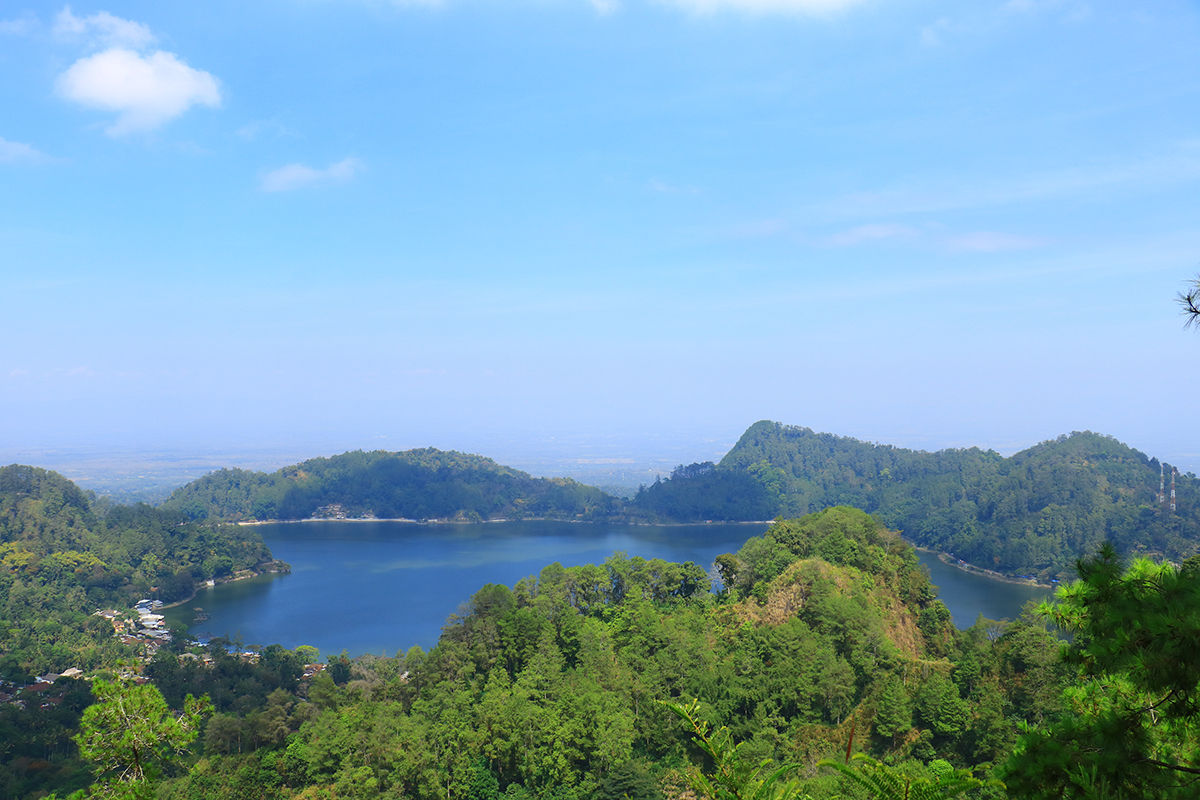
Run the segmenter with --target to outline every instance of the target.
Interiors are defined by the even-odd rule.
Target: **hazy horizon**
[[[919,450],[980,445],[1007,454],[1078,429],[1104,433],[1189,471],[1200,469],[1200,445],[1188,426],[1200,379],[1188,365],[1200,349],[1200,333],[1184,330],[1174,298],[1200,267],[1200,8],[1180,0],[1146,6],[1079,0],[997,0],[957,7],[925,0],[557,0],[549,2],[298,0],[190,5],[124,0],[63,6],[7,5],[0,16],[0,338],[0,461],[50,459],[87,473],[128,469],[142,455],[199,467],[225,455],[264,466],[355,449],[433,447],[474,451],[534,472],[592,457],[637,473],[718,457],[759,418]]]
[[[731,438],[671,439],[658,436],[593,440],[565,437],[506,439],[499,437],[465,440],[452,447],[435,442],[415,443],[392,443],[377,441],[367,445],[341,447],[331,443],[306,448],[297,444],[240,448],[193,447],[146,449],[131,447],[90,447],[31,450],[0,450],[0,464],[25,463],[56,470],[88,489],[124,502],[140,501],[159,502],[176,487],[217,469],[232,467],[270,472],[315,457],[332,456],[352,450],[403,450],[424,447],[475,453],[539,477],[566,477],[626,494],[669,474],[676,466],[702,461],[719,461],[744,431],[740,430]],[[964,447],[991,449],[1006,457],[1053,437],[1001,446],[977,443],[923,444],[870,440],[875,443],[928,451]],[[1148,455],[1179,467],[1184,472],[1196,472],[1196,461],[1178,460],[1123,442]],[[817,431],[847,436],[836,431]]]

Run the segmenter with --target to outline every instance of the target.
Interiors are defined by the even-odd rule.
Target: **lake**
[[[192,623],[196,607],[202,607],[209,618],[190,625],[190,634],[202,638],[219,635],[250,645],[281,644],[291,649],[306,643],[317,647],[323,655],[372,653],[392,655],[414,646],[433,647],[446,620],[486,583],[512,584],[556,561],[568,566],[602,562],[617,550],[638,557],[695,562],[709,568],[717,554],[736,551],[747,538],[764,532],[764,523],[651,526],[540,521],[468,524],[429,524],[333,521],[262,525],[256,528],[276,557],[293,565],[291,575],[268,575],[201,590],[192,601],[166,611],[167,624]],[[996,581],[943,564],[931,554],[920,553],[959,627],[970,626],[980,613],[991,618],[1014,617],[1027,600],[1043,598],[1048,590]]]

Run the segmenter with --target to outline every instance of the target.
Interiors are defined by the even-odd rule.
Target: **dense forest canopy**
[[[1071,577],[1074,563],[1109,540],[1120,552],[1180,560],[1200,551],[1200,483],[1193,475],[1172,475],[1172,469],[1110,437],[1087,432],[1065,435],[1007,457],[977,448],[926,452],[870,443],[771,422],[760,422],[750,427],[719,464],[680,469],[669,479],[644,489],[634,500],[634,507],[663,519],[745,519],[799,515],[842,503],[871,512],[917,545],[946,552],[975,565],[1014,575],[1032,575],[1043,579]],[[1169,496],[1159,498],[1160,468],[1176,492],[1176,509],[1169,509]]]
[[[614,514],[620,502],[602,491],[567,479],[536,478],[481,456],[428,448],[401,452],[357,451],[326,458],[317,458],[270,473],[231,469],[217,471],[179,488],[162,506],[183,513],[189,518],[234,520],[301,519],[321,514],[340,513],[352,517],[467,520],[545,518],[593,519]]]

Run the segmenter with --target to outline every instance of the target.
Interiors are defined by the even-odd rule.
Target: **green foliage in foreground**
[[[732,734],[726,726],[712,731],[708,722],[700,718],[699,701],[694,699],[690,705],[667,703],[666,707],[688,724],[695,742],[712,763],[710,770],[693,769],[689,771],[689,781],[694,791],[701,797],[716,800],[799,800],[800,793],[799,783],[788,775],[801,769],[801,764],[774,765],[769,759],[757,764],[752,763],[745,758],[742,749],[743,743],[734,741]]]
[[[955,769],[949,762],[939,759],[931,763],[928,768],[929,776],[914,775],[912,770],[896,769],[880,762],[863,753],[856,753],[848,764],[832,760],[821,761],[821,765],[836,770],[854,784],[865,790],[869,797],[879,800],[951,800],[965,795],[985,786],[984,782],[974,777],[969,770]],[[993,788],[1004,788],[1000,781],[992,781]]]
[[[81,756],[97,765],[99,781],[88,794],[97,797],[149,797],[152,782],[159,777],[165,764],[174,756],[184,753],[196,738],[201,721],[212,709],[207,697],[197,699],[188,694],[181,714],[172,714],[158,689],[152,685],[120,684],[97,679],[92,687],[97,701],[84,712],[76,739]]]
[[[831,506],[846,505],[867,510],[915,544],[951,554],[977,566],[1013,575],[1071,579],[1076,560],[1095,553],[1102,543],[1110,542],[1122,553],[1181,560],[1200,551],[1200,482],[1193,475],[1180,475],[1176,483],[1179,508],[1172,514],[1158,500],[1160,463],[1106,435],[1075,433],[1031,447],[1008,458],[976,448],[925,452],[870,443],[766,421],[751,426],[718,465],[694,464],[641,491],[632,503],[634,509],[666,520],[751,519],[798,516]]]
[[[1178,567],[1137,559],[1126,568],[1111,547],[1105,547],[1098,556],[1079,565],[1081,580],[1060,590],[1057,603],[1044,605],[1040,611],[1073,636],[1063,655],[1075,671],[1075,681],[1063,694],[1063,712],[1040,726],[1027,729],[1005,769],[1007,783],[1019,796],[1034,798],[1193,798],[1200,794],[1200,560],[1191,560]]]
[[[289,520],[309,518],[334,505],[350,517],[482,520],[496,518],[516,519],[537,518],[578,519],[605,518],[618,509],[619,501],[600,490],[568,479],[536,478],[481,456],[427,448],[401,452],[355,451],[327,458],[316,458],[268,474],[237,469],[215,471],[176,490],[162,505],[192,519],[257,520]]]

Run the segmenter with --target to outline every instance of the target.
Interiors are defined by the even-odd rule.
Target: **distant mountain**
[[[190,519],[257,520],[292,520],[326,516],[461,520],[549,518],[590,519],[609,517],[621,509],[620,501],[598,489],[567,479],[536,478],[481,456],[427,448],[400,452],[356,451],[326,458],[316,458],[270,473],[231,469],[215,471],[178,489],[162,505],[182,513]]]
[[[642,513],[672,520],[760,519],[766,516],[794,517],[836,505],[850,505],[872,513],[917,545],[947,552],[974,565],[1013,575],[1031,575],[1042,579],[1071,576],[1076,558],[1092,553],[1106,539],[1123,552],[1180,560],[1200,551],[1200,482],[1191,474],[1176,477],[1176,511],[1159,499],[1160,463],[1108,436],[1085,432],[1062,436],[1005,458],[995,452],[972,448],[926,452],[864,442],[764,420],[751,426],[719,464],[700,464],[678,468],[671,478],[641,490],[631,505]],[[1166,468],[1169,496],[1171,468]]]

